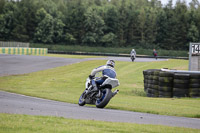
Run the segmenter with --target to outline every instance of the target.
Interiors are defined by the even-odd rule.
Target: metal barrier
[[[72,52],[62,51],[48,50],[48,53],[55,54],[64,54],[79,55],[88,55],[103,56],[109,56],[124,57],[130,57],[130,54],[123,54],[109,53],[105,53],[89,52]],[[179,59],[188,60],[188,57],[181,57],[165,56],[158,56],[158,58],[167,59]],[[140,58],[154,58],[153,56],[143,55],[138,55],[135,57]]]
[[[27,47],[28,48],[30,44],[29,43],[19,42],[8,42],[0,41],[0,47]]]

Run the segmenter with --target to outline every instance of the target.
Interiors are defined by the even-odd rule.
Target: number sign
[[[200,53],[200,44],[192,44],[192,54]]]
[[[197,71],[196,70],[200,71],[200,62],[197,60],[200,60],[200,43],[190,43],[189,52],[189,71],[195,71],[193,70]]]

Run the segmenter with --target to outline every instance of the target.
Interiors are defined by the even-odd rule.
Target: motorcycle
[[[86,89],[84,91],[81,95],[79,99],[78,103],[80,106],[84,106],[85,104],[89,104],[96,105],[97,108],[103,108],[108,104],[112,97],[113,97],[120,91],[116,89],[113,93],[111,90],[116,87],[119,86],[120,83],[119,83],[118,79],[107,77],[105,81],[100,85],[96,86],[99,88],[96,90],[94,90],[92,83],[90,78],[87,78],[85,85]],[[100,78],[96,77],[93,80],[95,81],[99,79]]]
[[[135,55],[131,55],[131,59],[133,63],[135,59]]]
[[[132,49],[131,54],[130,52],[130,57],[132,61],[133,63],[136,58],[136,53],[135,49]]]

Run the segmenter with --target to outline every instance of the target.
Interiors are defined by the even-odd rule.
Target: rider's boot
[[[92,91],[93,90],[94,91],[98,91],[98,88],[95,81],[93,80],[92,79],[91,83],[93,87]]]
[[[100,90],[99,89],[98,95],[97,93],[96,97],[101,98],[102,94]]]
[[[97,85],[94,85],[93,87],[93,91],[98,91],[98,89]]]

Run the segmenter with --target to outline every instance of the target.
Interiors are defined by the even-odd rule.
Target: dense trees
[[[72,45],[76,44],[83,45],[112,47],[119,46],[125,47],[128,46],[150,48],[157,47],[165,49],[188,49],[189,42],[200,42],[200,4],[198,0],[194,0],[188,5],[182,0],[177,0],[176,5],[172,5],[172,0],[169,0],[168,5],[162,5],[159,0],[82,0],[7,0],[0,0],[0,40],[11,41],[19,41],[39,43],[45,43],[52,44],[59,43],[67,45]]]

